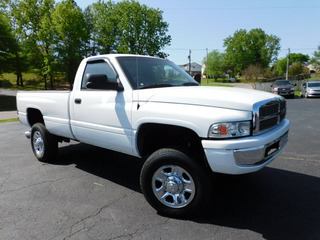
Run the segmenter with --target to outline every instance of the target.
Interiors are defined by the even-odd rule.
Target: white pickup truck
[[[31,131],[25,134],[31,141],[33,152],[40,161],[53,161],[57,159],[58,142],[73,140],[139,157],[145,161],[141,172],[140,183],[143,194],[149,203],[161,213],[173,216],[189,214],[204,205],[210,195],[210,184],[209,177],[210,171],[229,174],[244,174],[259,170],[271,162],[276,156],[282,152],[287,143],[290,123],[286,118],[286,100],[273,94],[259,91],[235,88],[211,87],[203,87],[182,70],[170,61],[152,57],[133,55],[110,54],[86,58],[81,62],[76,75],[72,91],[48,91],[18,92],[17,97],[18,115],[21,123],[31,127]]]

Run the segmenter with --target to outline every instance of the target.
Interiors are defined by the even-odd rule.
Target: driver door
[[[72,130],[76,139],[82,142],[101,147],[129,154],[132,153],[131,141],[132,139],[131,114],[132,98],[132,94],[124,91],[108,90],[95,90],[86,88],[86,74],[91,73],[107,74],[109,81],[117,81],[118,79],[116,72],[108,61],[104,60],[100,60],[98,61],[88,62],[82,79],[81,89],[74,92],[72,98],[70,99],[71,113],[71,124]]]

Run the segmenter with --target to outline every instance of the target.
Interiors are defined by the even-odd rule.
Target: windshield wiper
[[[171,87],[175,85],[167,84],[152,84],[154,85],[150,85],[142,87],[140,89],[155,88],[167,87]]]
[[[199,84],[197,83],[191,82],[187,82],[182,84],[184,85],[182,86],[199,86]]]

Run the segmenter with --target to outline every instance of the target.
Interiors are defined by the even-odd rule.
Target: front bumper
[[[320,91],[308,91],[308,97],[320,97]]]
[[[224,140],[203,140],[202,143],[207,160],[210,167],[213,172],[216,172],[230,174],[243,174],[258,171],[275,159],[284,149],[288,140],[288,133],[290,125],[290,120],[284,119],[279,125],[279,126],[263,134],[255,136],[243,138]]]
[[[291,90],[285,90],[287,91],[283,90],[285,91],[274,91],[274,95],[275,94],[282,96],[291,96],[295,94],[295,91]]]

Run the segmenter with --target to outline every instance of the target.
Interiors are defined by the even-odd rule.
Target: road
[[[24,131],[29,130],[18,122],[0,124],[0,239],[6,240],[65,239],[208,239],[318,239],[320,234],[320,134],[319,121],[320,117],[319,104],[320,99],[288,99],[288,117],[292,122],[289,142],[285,152],[266,168],[256,173],[242,176],[215,175],[212,181],[214,194],[207,209],[202,215],[187,219],[173,219],[158,215],[145,200],[139,188],[139,173],[142,166],[140,160],[117,153],[73,142],[59,146],[59,161],[55,164],[44,164],[37,161],[33,155],[29,142],[24,136]]]

